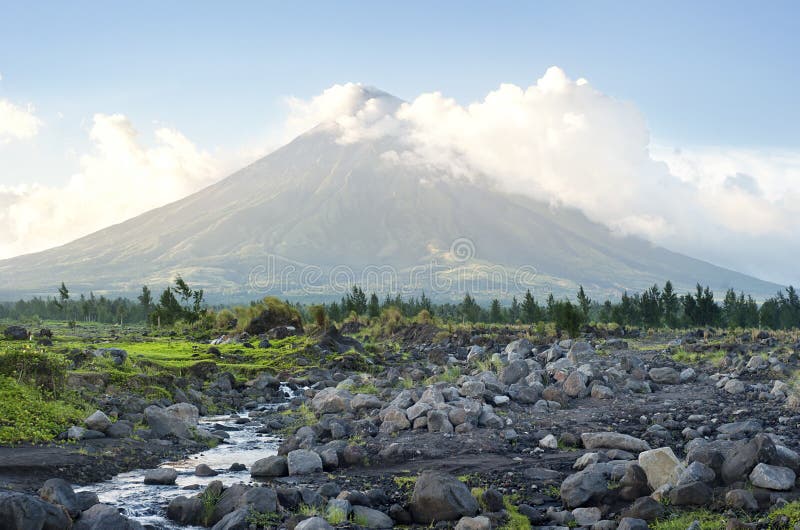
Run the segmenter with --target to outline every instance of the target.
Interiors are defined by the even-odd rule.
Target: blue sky
[[[30,104],[41,124],[33,139],[0,142],[0,186],[61,185],[81,169],[83,157],[96,148],[91,138],[94,115],[125,115],[146,145],[155,142],[154,131],[162,126],[177,130],[202,152],[231,159],[236,151],[276,141],[287,115],[286,97],[310,98],[335,83],[359,82],[375,86],[406,100],[437,90],[463,104],[478,101],[502,83],[530,86],[553,64],[573,79],[584,78],[605,95],[634,104],[644,118],[655,142],[671,149],[715,146],[793,154],[800,148],[800,105],[798,101],[800,37],[796,31],[800,13],[798,2],[599,2],[231,2],[0,2],[0,98],[22,108]]]

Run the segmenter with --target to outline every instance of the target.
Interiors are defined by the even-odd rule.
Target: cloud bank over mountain
[[[678,148],[653,142],[646,119],[634,104],[608,96],[583,79],[572,79],[559,67],[551,67],[531,87],[503,84],[480,100],[466,106],[438,92],[421,94],[406,103],[380,90],[354,83],[335,85],[310,99],[288,98],[283,137],[288,140],[318,125],[336,129],[337,143],[348,144],[389,136],[399,138],[401,147],[380,154],[386,164],[432,168],[443,178],[467,179],[499,190],[580,209],[590,218],[621,234],[636,234],[672,249],[779,282],[797,282],[795,262],[800,258],[800,239],[794,236],[800,228],[800,153],[769,150],[694,146]],[[97,114],[90,131],[92,150],[80,158],[81,171],[61,187],[31,185],[0,189],[0,258],[54,246],[182,197],[222,178],[232,162],[200,148],[176,129],[157,129],[153,145],[141,140],[126,116]],[[33,137],[42,122],[19,106],[8,112],[0,106],[0,136],[20,140]]]
[[[638,234],[656,243],[752,273],[786,282],[798,280],[788,263],[800,259],[800,243],[794,235],[800,226],[800,153],[704,147],[681,149],[654,146],[645,118],[633,104],[608,97],[584,79],[571,80],[559,67],[552,67],[530,87],[503,84],[480,101],[465,106],[437,92],[420,95],[403,104],[374,89],[355,84],[335,85],[309,101],[290,100],[293,114],[288,123],[329,123],[338,126],[342,144],[389,135],[405,140],[406,149],[383,153],[387,163],[434,166],[444,175],[483,181],[501,190],[580,209],[591,219],[602,223],[621,234]]]

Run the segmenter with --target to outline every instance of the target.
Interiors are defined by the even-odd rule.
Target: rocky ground
[[[175,522],[223,529],[430,526],[477,528],[583,527],[590,528],[791,528],[800,521],[796,475],[800,468],[797,399],[793,389],[799,345],[790,338],[748,333],[737,337],[705,331],[674,337],[610,338],[587,332],[579,341],[535,340],[517,330],[456,332],[445,339],[423,326],[412,326],[399,333],[399,346],[376,363],[355,340],[331,331],[318,341],[337,360],[292,376],[263,374],[244,384],[210,369],[193,388],[232,408],[248,408],[263,433],[283,437],[278,453],[251,466],[252,483],[225,487],[215,482],[198,494],[190,492],[170,503],[166,515]],[[56,476],[75,482],[91,481],[128,466],[113,454],[142,454],[141,462],[152,463],[172,452],[190,453],[200,445],[224,443],[225,433],[197,428],[198,401],[187,390],[185,403],[136,404],[112,400],[66,436],[77,440],[75,447],[0,448],[0,478],[30,489],[38,480],[21,480],[30,469],[32,477]],[[297,394],[282,410],[258,410],[260,405],[280,399],[280,379]],[[8,513],[20,498],[0,493],[0,513]],[[109,431],[120,421],[131,422],[131,432],[114,439]],[[36,466],[37,454],[52,465]],[[345,330],[358,337],[359,328]],[[175,478],[153,477],[156,482]]]

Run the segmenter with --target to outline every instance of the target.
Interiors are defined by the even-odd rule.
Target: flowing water
[[[173,468],[179,472],[175,485],[165,486],[144,485],[145,470],[136,470],[118,475],[107,481],[76,489],[76,491],[94,491],[101,502],[117,507],[129,518],[158,529],[178,529],[199,528],[178,525],[165,518],[166,508],[170,500],[181,495],[188,496],[197,495],[210,481],[221,480],[226,487],[236,483],[252,483],[248,469],[257,460],[276,454],[280,439],[255,432],[263,426],[257,421],[242,425],[236,423],[237,418],[246,418],[249,414],[243,413],[236,416],[202,417],[200,422],[202,426],[210,427],[215,424],[222,425],[229,429],[230,438],[216,447],[178,461],[162,463],[161,467]],[[194,475],[195,466],[204,463],[220,474],[213,477],[198,477]],[[228,470],[234,462],[247,466],[247,471],[233,472]],[[288,397],[291,391],[283,387]]]

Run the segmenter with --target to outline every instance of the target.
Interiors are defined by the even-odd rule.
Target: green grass
[[[800,524],[800,501],[794,501],[769,513],[768,518],[773,527],[778,527],[783,524],[783,517],[787,519],[785,528],[792,528],[799,524]]]
[[[674,361],[685,364],[693,364],[708,363],[714,366],[719,366],[727,353],[723,350],[719,349],[708,352],[689,352],[682,348],[680,348],[670,356]]]
[[[329,524],[334,525],[339,525],[347,522],[347,514],[342,508],[331,506],[326,511],[325,518]]]
[[[0,444],[11,444],[23,442],[43,442],[50,441],[73,424],[80,424],[87,415],[87,410],[77,399],[69,402],[62,399],[55,399],[52,395],[5,376],[0,376]]]
[[[721,514],[714,513],[704,509],[687,512],[676,512],[672,513],[666,518],[651,523],[651,527],[655,530],[684,530],[690,526],[695,520],[699,522],[701,530],[715,530],[724,529],[726,525],[725,520]]]
[[[500,530],[530,530],[532,527],[528,517],[520,513],[518,508],[507,495],[503,500],[508,517],[508,521],[504,525],[500,527]]]

